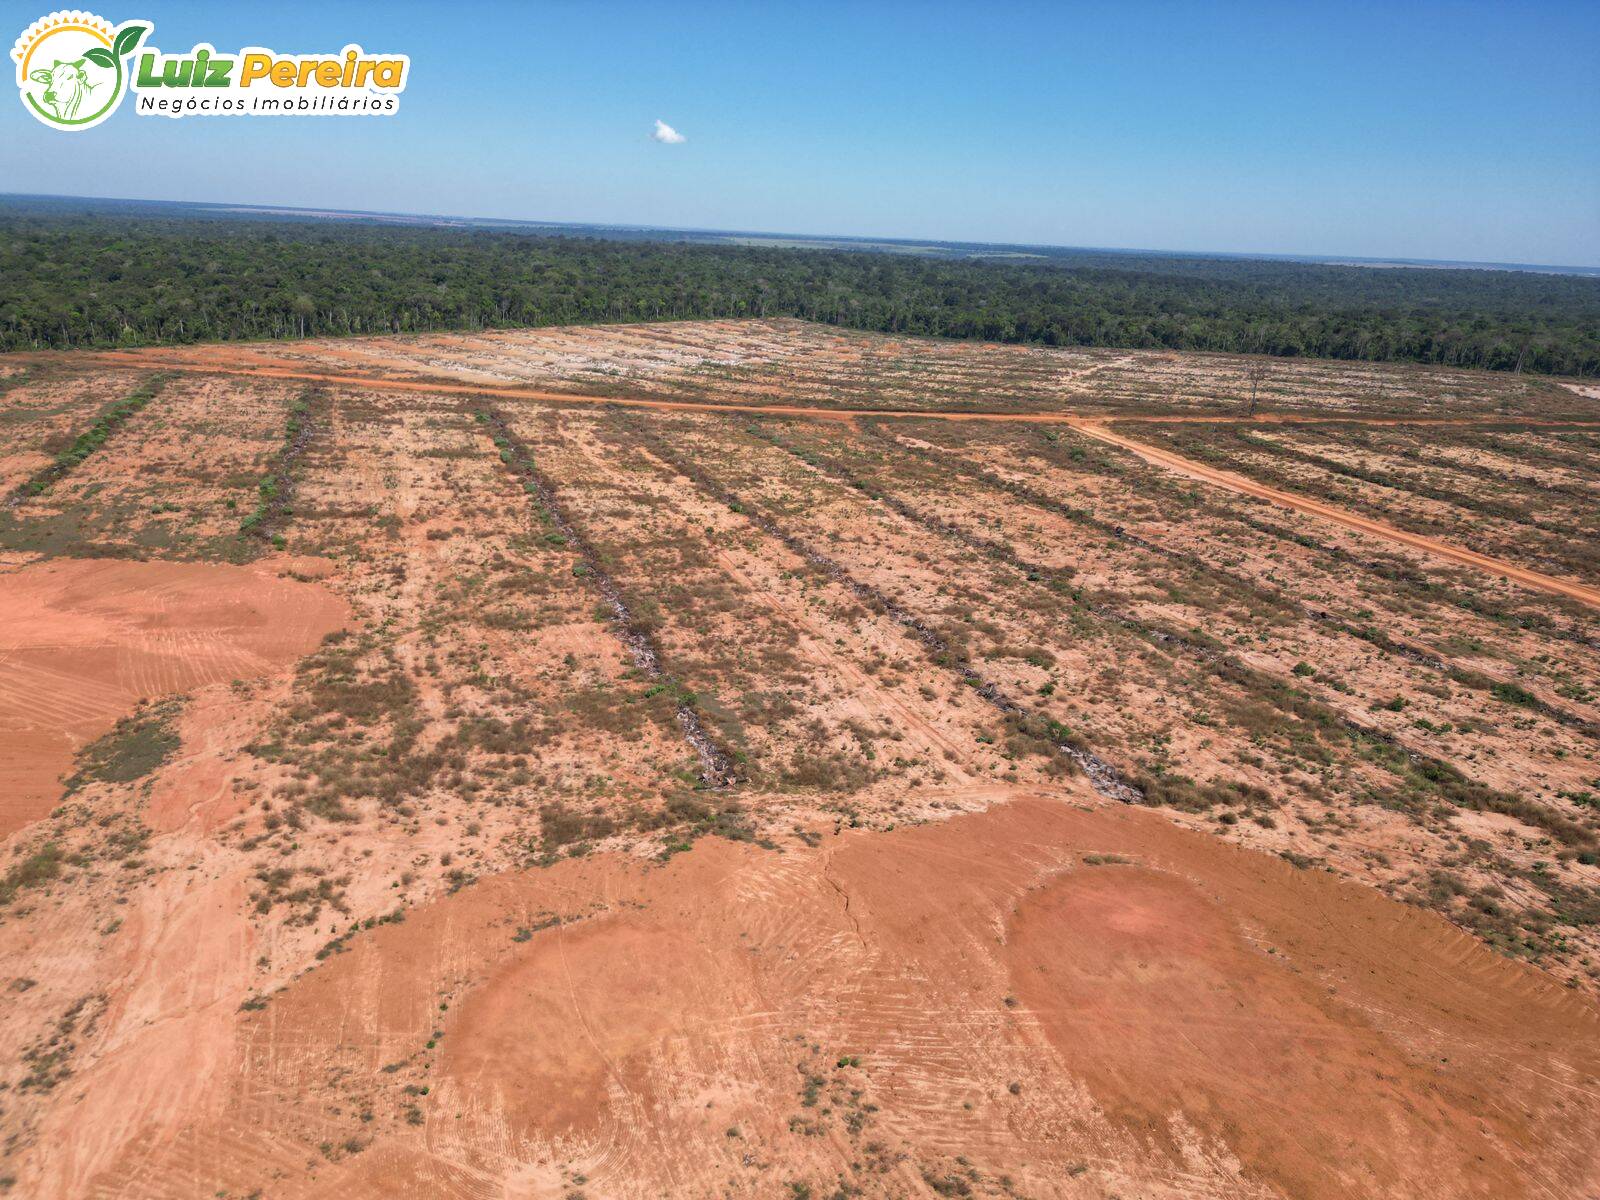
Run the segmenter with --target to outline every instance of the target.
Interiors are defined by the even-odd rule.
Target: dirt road
[[[824,408],[796,405],[737,403],[614,396],[503,385],[308,371],[295,366],[224,366],[211,362],[192,362],[146,351],[74,352],[72,361],[121,368],[145,368],[215,375],[274,379],[336,387],[533,400],[545,403],[612,406],[662,411],[756,414],[845,421],[861,419],[916,419],[983,422],[1065,424],[1117,419],[1178,423],[1279,423],[1456,426],[1503,425],[1546,428],[1597,428],[1600,420],[1551,420],[1489,415],[1462,417],[1364,417],[1356,415],[1323,416],[1275,413],[1250,416],[1230,414],[1114,414],[1061,411],[1003,412],[968,410],[945,411],[872,408]]]
[[[1600,427],[1600,421],[1539,421],[1492,416],[1395,418],[1287,416],[1283,414],[1248,416],[1185,414],[1148,417],[1131,414],[1122,418],[1071,412],[1022,413],[913,411],[894,409],[829,409],[806,406],[745,404],[608,396],[517,387],[314,372],[276,366],[222,367],[212,363],[186,362],[171,355],[138,351],[110,351],[76,356],[78,360],[119,367],[140,366],[217,375],[266,378],[336,387],[529,400],[555,404],[602,405],[661,411],[755,414],[842,421],[871,418],[1064,424],[1092,438],[1138,455],[1148,462],[1179,471],[1216,486],[1269,501],[1452,562],[1480,569],[1530,588],[1600,608],[1600,589],[1534,571],[1484,554],[1418,534],[1191,460],[1111,431],[1104,422],[1115,419],[1202,423],[1254,423],[1292,421],[1314,424],[1422,425],[1439,426]]]
[[[1252,496],[1429,554],[1434,557],[1478,568],[1531,588],[1566,597],[1600,608],[1600,589],[1520,567],[1500,559],[1383,523],[1301,495],[1273,488],[1232,472],[1221,470],[1111,431],[1101,422],[1080,420],[1072,423],[1073,428],[1084,435],[1138,455],[1142,459],[1241,494]]]

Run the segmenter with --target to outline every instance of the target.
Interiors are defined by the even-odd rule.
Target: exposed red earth
[[[829,420],[890,419],[911,415],[956,421],[1062,423],[1094,438],[1215,485],[1329,519],[1372,535],[1404,544],[1434,556],[1486,570],[1523,585],[1600,607],[1600,589],[1519,567],[1472,550],[1403,531],[1385,523],[1366,519],[1312,499],[1261,485],[1233,473],[1219,471],[1105,428],[1102,422],[1074,413],[1007,413],[972,411],[921,413],[884,409],[821,409],[779,404],[745,405],[733,403],[673,401],[355,375],[314,373],[274,366],[224,368],[210,363],[196,364],[158,352],[101,352],[92,359],[120,367],[144,363],[174,370],[232,374],[330,386],[461,395],[684,412],[726,412]],[[1487,416],[1464,418],[1361,418],[1362,423],[1386,426],[1408,424],[1435,426],[1506,425],[1504,417]],[[1245,423],[1252,417],[1171,415],[1144,418],[1162,423]],[[1517,427],[1600,428],[1600,422],[1518,420]],[[1324,418],[1330,423],[1348,423],[1352,418]],[[1263,421],[1270,424],[1284,419],[1270,414]]]
[[[342,600],[316,584],[288,579],[270,565],[237,567],[219,564],[57,560],[0,570],[0,805],[0,836],[9,835],[47,812],[60,798],[59,778],[71,768],[74,750],[102,735],[143,701],[280,670],[314,648],[325,634],[343,625],[349,611]]]
[[[1287,364],[1260,415],[1239,412],[1239,364],[1223,356],[1053,352],[862,337],[785,322],[706,323],[21,357],[0,402],[15,433],[0,540],[0,1194],[46,1198],[579,1197],[1584,1197],[1600,1193],[1600,603],[1600,405],[1545,381],[1354,364]],[[170,379],[69,472],[49,474],[52,455],[158,369]]]
[[[284,364],[234,365],[208,358],[197,361],[162,350],[84,352],[76,357],[85,362],[117,367],[147,367],[165,370],[275,379],[322,385],[530,400],[547,403],[594,404],[662,411],[739,413],[844,420],[905,417],[959,421],[1078,424],[1091,418],[1089,413],[1037,411],[1008,412],[977,409],[925,410],[898,408],[820,407],[775,403],[743,404],[730,401],[676,401],[614,394],[450,382],[448,378],[408,378],[401,376],[310,371]],[[1486,415],[1447,417],[1317,416],[1298,414],[1137,414],[1140,419],[1166,423],[1318,423],[1342,424],[1354,420],[1378,426],[1413,424],[1426,426],[1513,425],[1524,427],[1585,428],[1600,427],[1600,421],[1562,418],[1548,419]]]
[[[1268,487],[1233,472],[1221,471],[1115,432],[1095,421],[1074,422],[1072,426],[1086,435],[1135,454],[1141,458],[1212,484],[1335,522],[1358,531],[1414,548],[1433,556],[1497,574],[1522,585],[1573,599],[1600,608],[1600,589],[1524,568],[1469,549],[1419,535],[1285,490]]]
[[[181,1117],[155,1138],[118,1146],[72,1115],[73,1173],[40,1195],[174,1195],[135,1180],[187,1180],[238,1195],[277,1167],[276,1196],[616,1196],[781,1194],[793,1180],[853,1180],[871,1194],[921,1194],[957,1178],[978,1194],[1339,1197],[1580,1195],[1595,1185],[1600,1024],[1591,1006],[1443,924],[1357,888],[1173,828],[1155,815],[1096,807],[1071,790],[1049,795],[983,794],[988,811],[893,834],[847,833],[781,854],[710,841],[659,869],[614,854],[496,878],[422,908],[281,993],[266,1012],[247,1016]],[[303,1172],[301,1145],[343,1141],[368,1109],[380,1134],[365,1151]],[[410,1098],[426,1117],[421,1127],[394,1117]],[[187,1085],[154,1077],[149,1093]],[[516,932],[556,920],[524,943]]]

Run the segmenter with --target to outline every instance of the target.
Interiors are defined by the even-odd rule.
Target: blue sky
[[[1170,249],[1378,256],[1600,265],[1600,3],[1181,4],[619,3],[197,3],[91,0],[109,21],[149,17],[163,51],[259,44],[286,52],[335,51],[348,42],[412,55],[411,80],[396,118],[149,118],[124,109],[98,128],[73,136],[44,129],[11,100],[0,104],[0,190],[412,211],[574,221]],[[38,12],[11,3],[7,44]],[[688,138],[668,146],[648,136],[659,118]]]

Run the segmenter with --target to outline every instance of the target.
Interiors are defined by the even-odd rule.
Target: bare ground
[[[1581,1196],[1598,1187],[1600,661],[1587,544],[1600,463],[1593,399],[1542,381],[1338,364],[1285,364],[1254,419],[1241,419],[1242,359],[945,346],[760,321],[28,358],[3,402],[20,450],[5,485],[28,479],[153,367],[190,367],[71,471],[0,513],[0,688],[10,804],[0,879],[0,1186],[30,1196]],[[707,788],[707,746],[731,781]]]

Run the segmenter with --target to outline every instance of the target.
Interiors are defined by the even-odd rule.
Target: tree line
[[[0,351],[682,319],[788,316],[868,331],[1065,346],[1198,350],[1444,365],[1582,376],[1600,376],[1600,279],[1512,271],[1368,268],[1279,261],[1094,252],[1007,259],[557,236],[543,232],[241,219],[54,213],[0,212]]]

